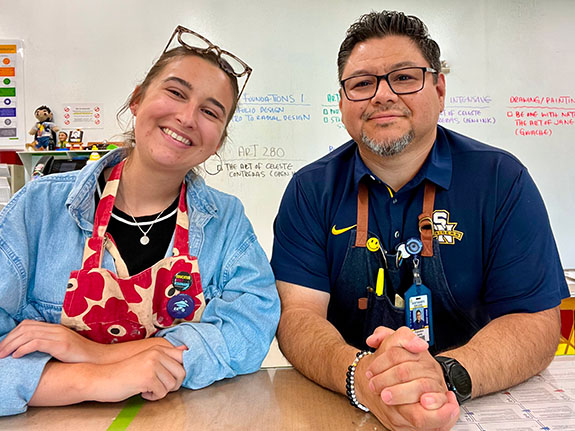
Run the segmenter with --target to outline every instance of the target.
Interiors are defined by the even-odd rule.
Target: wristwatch
[[[441,366],[443,370],[444,377],[448,390],[452,391],[455,393],[458,403],[461,404],[471,398],[472,388],[472,384],[470,376],[466,369],[456,360],[452,358],[443,356],[436,356],[435,358]]]

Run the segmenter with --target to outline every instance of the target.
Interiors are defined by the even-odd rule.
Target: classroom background
[[[81,2],[54,0],[49,2],[0,0],[0,40],[20,41],[16,103],[18,140],[0,138],[0,148],[33,141],[27,131],[34,125],[34,110],[42,104],[52,108],[56,125],[67,131],[66,108],[81,114],[83,107],[98,108],[99,120],[85,122],[84,141],[117,140],[121,130],[116,119],[116,112],[162,51],[176,25],[184,25],[245,60],[254,70],[229,129],[230,138],[220,155],[206,162],[204,176],[209,184],[240,197],[267,254],[272,253],[272,223],[284,189],[292,174],[304,165],[328,153],[349,139],[340,119],[336,56],[347,27],[363,13],[384,8],[401,10],[422,18],[442,50],[447,82],[446,108],[439,121],[442,125],[513,153],[528,167],[545,200],[565,268],[575,267],[575,224],[572,217],[575,207],[575,148],[573,141],[575,126],[575,93],[571,75],[575,65],[572,24],[575,18],[575,2],[568,0],[443,0],[435,3],[421,0],[383,1],[306,0],[278,1],[172,0],[168,1],[136,0]]]

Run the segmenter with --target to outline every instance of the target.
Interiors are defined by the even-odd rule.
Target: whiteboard
[[[568,0],[446,0],[431,2],[424,0],[353,1],[333,0],[252,1],[184,0],[157,1],[149,0],[101,0],[97,2],[54,0],[48,2],[0,0],[0,39],[23,40],[26,130],[34,124],[33,110],[45,103],[55,111],[55,122],[62,127],[62,107],[66,104],[91,104],[103,107],[101,128],[85,129],[85,142],[112,138],[120,132],[114,115],[160,53],[175,26],[182,23],[242,58],[255,69],[229,130],[230,138],[221,154],[223,161],[213,158],[206,163],[207,171],[217,175],[204,175],[209,184],[241,198],[265,251],[270,254],[273,240],[272,225],[284,188],[295,171],[350,139],[339,119],[336,55],[347,28],[361,14],[384,7],[417,15],[427,24],[448,65],[446,109],[440,120],[443,125],[482,141],[511,151],[528,167],[546,202],[564,267],[575,267],[575,223],[571,222],[575,207],[575,143],[575,88],[572,77],[575,66],[574,32],[575,2]]]

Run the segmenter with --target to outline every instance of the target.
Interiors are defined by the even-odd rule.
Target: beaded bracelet
[[[351,405],[356,407],[365,412],[369,412],[369,409],[358,401],[356,397],[355,390],[355,384],[354,377],[356,368],[360,360],[364,357],[373,353],[369,351],[359,351],[356,355],[354,362],[349,366],[346,375],[346,394],[349,400]]]

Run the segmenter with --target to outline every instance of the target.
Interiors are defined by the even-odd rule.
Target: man
[[[416,319],[412,324],[411,328],[415,330],[422,329],[425,327],[425,323],[422,319],[421,311],[417,309],[416,314]]]
[[[386,11],[364,15],[349,30],[338,55],[341,118],[353,140],[298,172],[287,187],[276,221],[272,262],[282,302],[282,315],[278,332],[280,346],[287,359],[307,377],[328,388],[347,395],[354,406],[371,411],[390,429],[450,429],[459,417],[459,402],[518,384],[545,368],[552,359],[558,343],[560,323],[558,305],[568,293],[544,204],[525,167],[509,153],[477,142],[436,125],[445,100],[445,78],[440,69],[440,50],[418,18]],[[408,314],[418,307],[429,308],[429,329],[424,341],[408,328]]]

